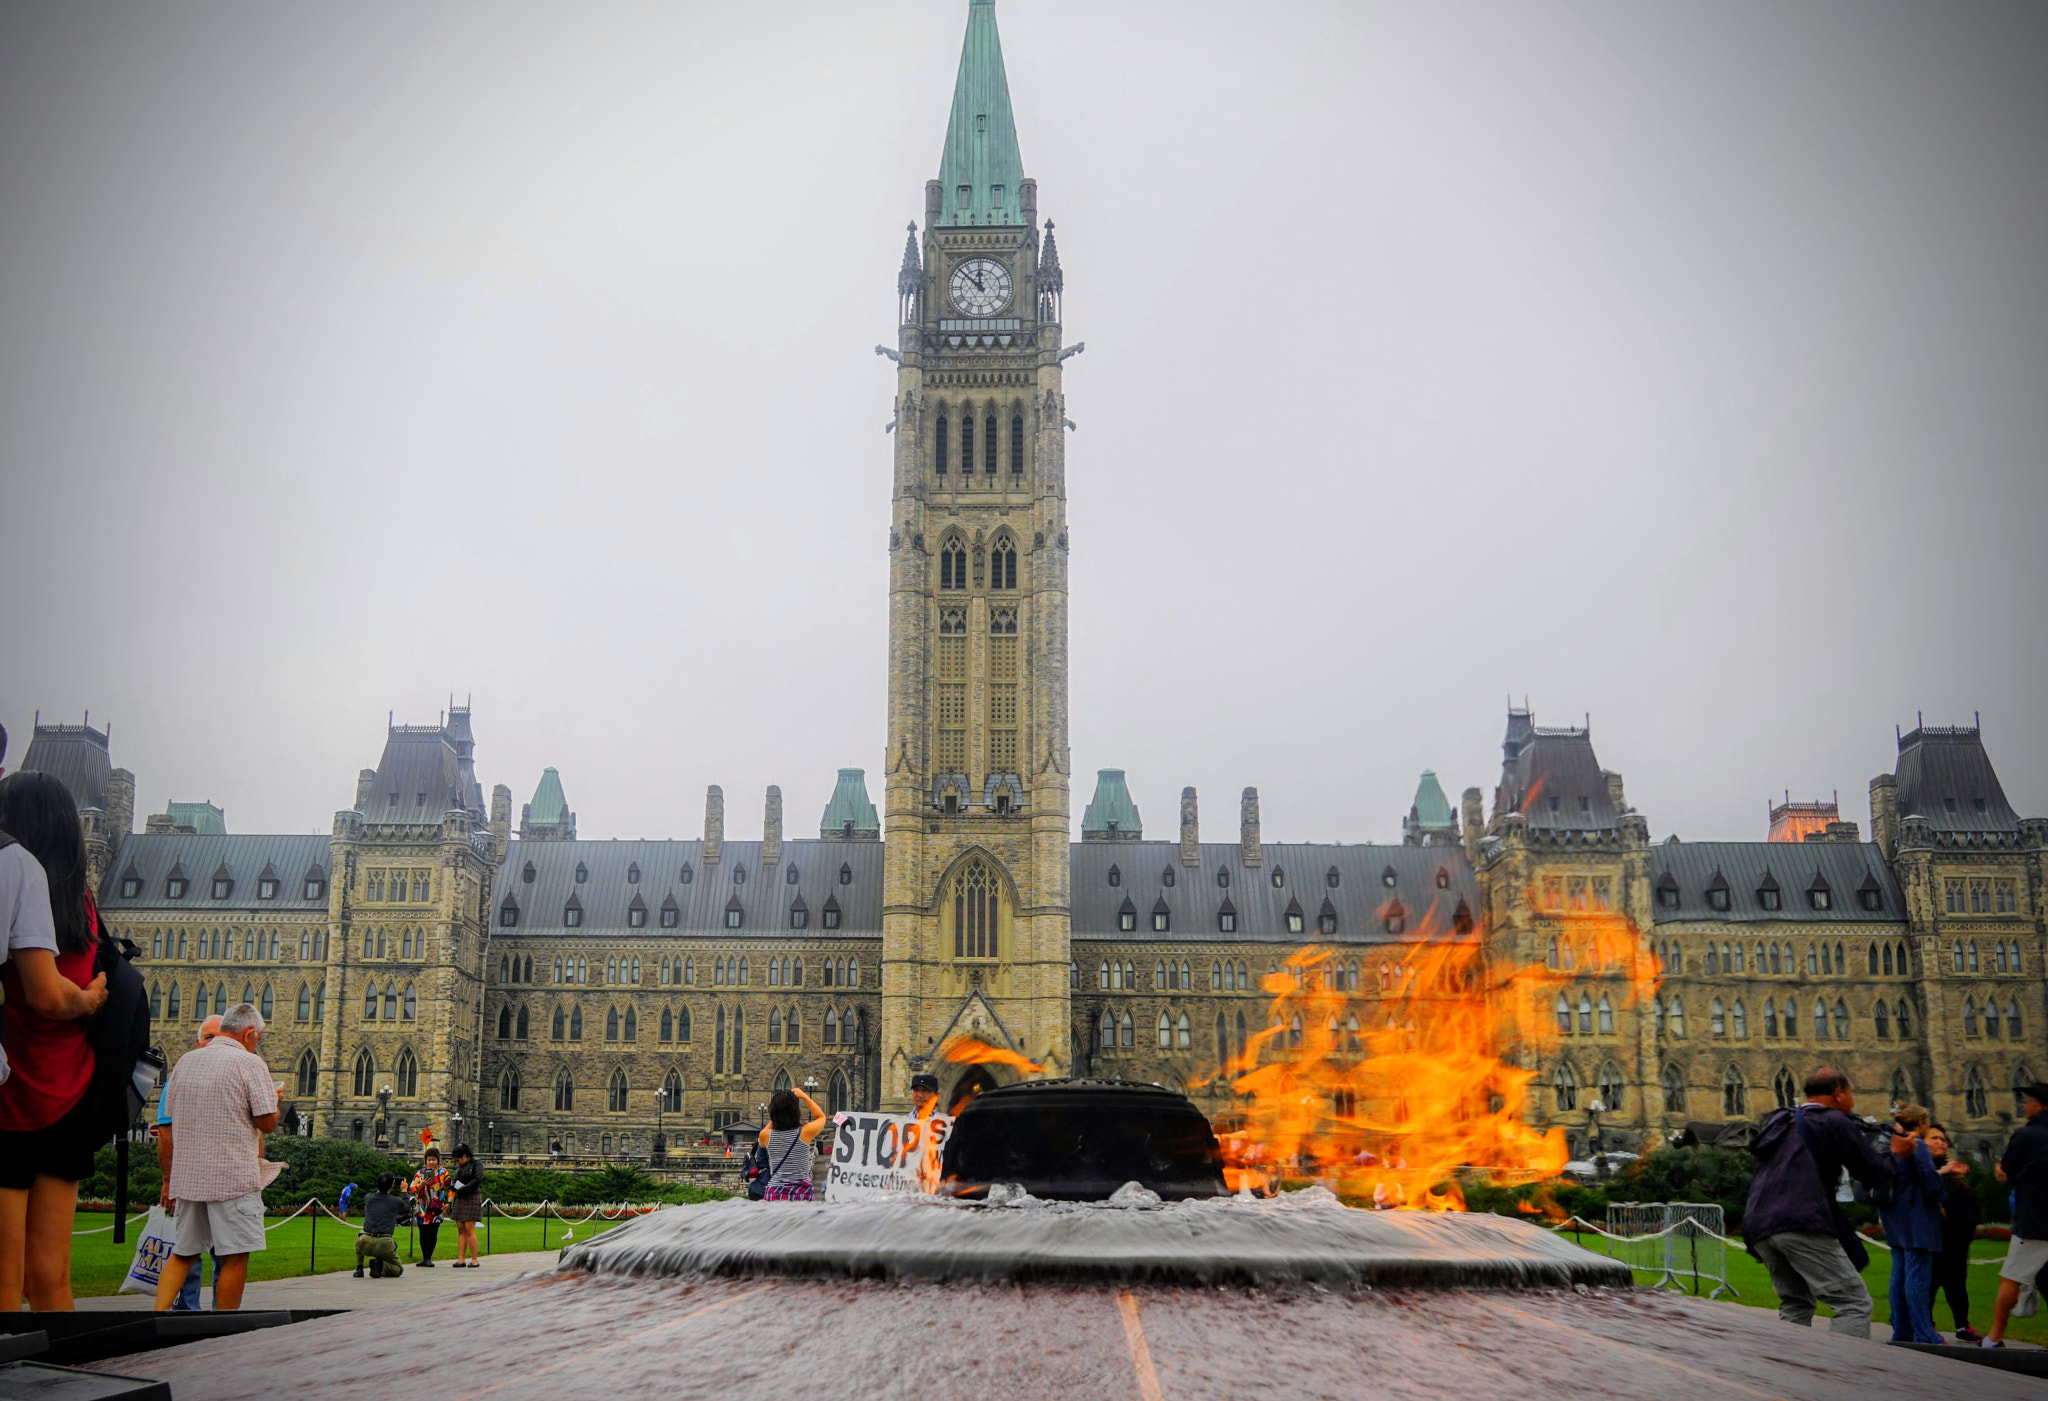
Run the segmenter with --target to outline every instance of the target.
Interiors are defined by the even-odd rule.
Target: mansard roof
[[[1504,747],[1503,775],[1495,796],[1495,817],[1514,812],[1523,815],[1531,828],[1553,830],[1612,831],[1621,823],[1590,739],[1590,728],[1545,729],[1536,727],[1529,711],[1511,711]]]
[[[313,900],[304,899],[304,881],[281,881],[272,899],[259,899],[261,879],[232,879],[232,889],[225,899],[213,899],[211,880],[195,880],[183,898],[170,899],[165,896],[165,880],[176,870],[235,874],[270,870],[320,872],[322,880],[331,858],[330,837],[321,834],[301,835],[163,834],[128,835],[112,864],[98,900],[109,913],[157,909],[196,912],[237,910],[286,911],[324,911],[328,906],[325,890]],[[141,891],[133,897],[122,896],[123,882],[132,876],[141,880]]]
[[[108,733],[83,724],[44,724],[37,719],[29,745],[19,765],[20,771],[46,773],[60,780],[80,809],[105,809],[111,771]]]
[[[724,840],[719,862],[705,865],[701,841],[511,841],[493,884],[493,911],[511,897],[520,911],[517,926],[502,926],[493,913],[493,938],[536,936],[584,938],[614,934],[693,933],[732,937],[878,937],[881,931],[883,845],[793,838],[783,842],[780,862],[765,869],[761,863],[762,842]],[[839,930],[791,929],[787,913],[799,899],[812,910],[834,900],[843,915]],[[664,908],[672,902],[681,912],[677,930],[631,928],[626,915],[636,898]],[[562,914],[573,897],[584,914],[579,926],[570,930]],[[727,928],[725,911],[736,900],[745,918],[740,929]],[[628,868],[639,866],[639,884],[627,881]],[[852,874],[850,883],[840,884],[842,866]],[[580,866],[587,879],[575,880]],[[534,880],[524,877],[531,864]]]
[[[218,835],[226,833],[224,810],[208,802],[187,803],[174,801],[168,803],[166,811],[174,826],[189,834]]]
[[[859,768],[840,768],[838,772],[836,786],[821,816],[820,833],[822,839],[843,839],[849,830],[856,839],[874,839],[880,835],[880,823],[877,811],[867,792],[864,770]]]
[[[2007,800],[1983,743],[1979,727],[1931,727],[1923,724],[1900,738],[1896,773],[1899,816],[1924,818],[1935,831],[1966,832],[2016,832],[2021,819]]]
[[[1339,920],[1335,944],[1413,942],[1453,930],[1460,904],[1475,921],[1480,909],[1476,880],[1461,847],[1264,843],[1262,866],[1245,867],[1238,843],[1201,843],[1199,868],[1180,866],[1178,842],[1072,844],[1072,938],[1130,941],[1133,936],[1119,930],[1117,916],[1125,899],[1156,909],[1162,902],[1171,915],[1168,932],[1143,931],[1144,942],[1266,941],[1300,946],[1317,931],[1288,932],[1288,909],[1319,908],[1326,899]],[[1226,907],[1239,914],[1236,931],[1224,936],[1217,928],[1217,914]],[[1386,915],[1397,904],[1407,919],[1403,934],[1386,933]],[[1120,868],[1121,884],[1111,887],[1107,877],[1112,864]],[[1219,885],[1218,872],[1228,875],[1229,885]],[[1436,884],[1440,871],[1448,884]]]
[[[458,752],[457,735],[444,725],[392,725],[361,815],[371,823],[439,823],[445,811],[463,808],[481,816],[484,810],[481,789]]]
[[[1807,923],[1902,924],[1905,919],[1903,896],[1875,843],[1833,842],[1663,842],[1651,848],[1649,871],[1652,887],[1678,891],[1675,907],[1653,899],[1653,922],[1713,921],[1723,923]],[[1708,904],[1707,891],[1724,883],[1729,897],[1729,910],[1717,911]],[[1764,909],[1757,893],[1774,885],[1780,890],[1780,909]],[[1827,909],[1814,909],[1808,896],[1817,883],[1832,895]],[[1870,888],[1880,892],[1880,909],[1865,909],[1857,895]]]

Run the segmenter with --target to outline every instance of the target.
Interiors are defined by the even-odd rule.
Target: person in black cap
[[[2014,1205],[2008,1254],[2001,1269],[1991,1334],[1981,1341],[1985,1347],[2003,1347],[2007,1324],[2024,1286],[2033,1282],[2048,1265],[2048,1083],[2035,1082],[2020,1089],[2021,1107],[2027,1121],[2012,1137],[1995,1171],[1998,1180],[2013,1187]]]
[[[928,1134],[928,1122],[937,1109],[939,1083],[936,1075],[928,1073],[913,1074],[910,1084],[914,1117],[920,1128]],[[938,1152],[930,1150],[936,1146],[927,1138],[923,1140],[923,1150],[919,1163],[919,1180],[921,1189],[926,1193],[935,1193],[938,1185],[941,1159]]]

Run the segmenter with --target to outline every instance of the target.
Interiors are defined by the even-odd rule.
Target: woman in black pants
[[[1954,1319],[1956,1341],[1975,1344],[1980,1337],[1969,1325],[1968,1271],[1971,1245],[1980,1220],[1980,1207],[1967,1179],[1968,1164],[1952,1154],[1946,1129],[1936,1125],[1927,1132],[1927,1143],[1943,1185],[1942,1248],[1935,1260],[1934,1285],[1946,1297]]]

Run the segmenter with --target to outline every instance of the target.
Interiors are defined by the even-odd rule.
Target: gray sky
[[[1067,267],[1068,378],[1076,826],[1098,766],[1123,766],[1154,834],[1169,834],[1181,784],[1200,786],[1212,836],[1234,829],[1236,790],[1257,783],[1273,839],[1390,840],[1425,765],[1451,790],[1494,783],[1505,695],[1527,693],[1544,724],[1593,719],[1595,745],[1661,836],[1761,838],[1767,797],[1828,795],[1865,822],[1868,778],[1892,766],[1894,723],[1983,721],[2014,805],[2048,813],[2042,535],[2048,501],[2048,9],[2033,4],[1239,4],[1005,0],[999,9],[1022,148]],[[481,776],[528,798],[543,764],[558,765],[585,836],[694,836],[706,782],[722,782],[740,832],[778,781],[797,830],[814,820],[839,765],[881,766],[890,398],[896,264],[939,154],[966,6],[961,0],[753,5],[29,5],[0,9],[0,589],[0,718],[24,746],[31,715],[109,720],[144,809],[211,797],[236,830],[324,830],[380,750],[387,710],[417,723],[473,692]]]

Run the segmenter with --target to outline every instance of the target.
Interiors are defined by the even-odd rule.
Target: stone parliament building
[[[1217,1067],[1267,1023],[1262,979],[1305,944],[1329,947],[1367,1025],[1399,962],[1430,936],[1477,938],[1492,967],[1546,966],[1558,980],[1554,1036],[1520,1054],[1538,1078],[1529,1111],[1584,1150],[1596,1113],[1607,1147],[1662,1141],[1689,1126],[1746,1121],[1789,1099],[1817,1061],[1841,1064],[1865,1098],[1925,1101],[1977,1151],[2001,1142],[2016,1119],[2015,1087],[2048,1071],[2048,819],[2022,819],[2006,799],[1977,727],[1919,726],[1899,738],[1896,770],[1871,781],[1868,839],[1829,802],[1774,807],[1767,841],[1657,842],[1582,728],[1548,729],[1511,707],[1492,802],[1470,787],[1456,806],[1425,772],[1396,844],[1265,843],[1256,790],[1242,793],[1233,841],[1203,841],[1196,792],[1184,789],[1174,838],[1149,841],[1120,771],[1102,771],[1074,842],[1069,792],[1066,522],[1063,271],[1019,152],[991,0],[972,0],[944,149],[899,271],[893,477],[888,559],[889,690],[879,813],[861,769],[843,769],[814,835],[787,835],[779,790],[767,789],[757,837],[728,837],[724,794],[708,791],[701,834],[685,841],[584,840],[553,768],[515,819],[510,788],[483,789],[468,706],[426,725],[396,725],[327,836],[234,834],[211,804],[175,804],[134,833],[134,781],[90,724],[37,724],[22,766],[58,774],[80,801],[103,912],[137,948],[166,1051],[178,1055],[200,1017],[247,998],[271,1021],[265,1050],[304,1131],[408,1144],[425,1125],[500,1158],[659,1159],[738,1120],[755,1120],[772,1089],[796,1083],[836,1108],[904,1107],[911,1073],[934,1069],[954,1095],[997,1073],[944,1059],[962,1036],[1019,1052],[1057,1072],[1179,1084],[1219,1117],[1235,1102]],[[1578,930],[1621,918],[1660,978],[1654,998],[1630,1002],[1634,970],[1577,967]]]

